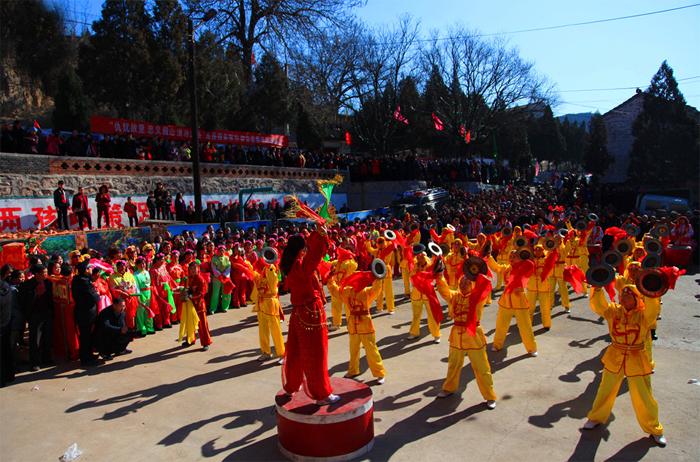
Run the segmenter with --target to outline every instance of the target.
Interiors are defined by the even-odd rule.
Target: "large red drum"
[[[692,248],[689,246],[669,246],[664,249],[663,258],[663,266],[676,266],[682,268],[686,268],[690,263],[692,255]]]
[[[363,383],[348,379],[330,377],[333,392],[341,397],[340,401],[331,405],[319,406],[301,390],[290,398],[282,390],[276,395],[277,425],[280,452],[289,459],[296,461],[342,461],[354,459],[370,451],[374,441],[373,414],[373,402],[371,389]]]

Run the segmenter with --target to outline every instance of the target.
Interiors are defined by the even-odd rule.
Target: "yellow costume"
[[[555,263],[553,274],[553,278],[550,289],[551,289],[551,306],[554,306],[554,299],[555,291],[558,290],[560,295],[560,303],[567,312],[570,310],[570,304],[568,288],[563,276],[565,263],[565,257],[569,252],[569,246],[562,242],[560,242],[557,249],[559,257]]]
[[[400,268],[402,276],[404,287],[404,296],[408,297],[411,293],[410,275],[409,264],[409,260],[402,257],[403,253],[399,251],[400,259]],[[408,234],[406,241],[406,245],[410,248],[419,243],[420,243],[421,236],[419,232],[412,235]]]
[[[371,285],[358,292],[351,286],[346,286],[341,290],[335,280],[331,280],[328,285],[336,291],[348,308],[348,314],[347,318],[348,324],[350,358],[347,376],[353,376],[359,375],[360,349],[361,344],[365,349],[368,365],[374,377],[381,379],[386,375],[381,356],[376,345],[375,330],[369,309],[372,302],[382,291],[382,280],[378,279]]]
[[[534,315],[536,304],[539,300],[542,325],[547,329],[551,328],[552,290],[552,279],[551,274],[542,282],[541,277],[543,271],[546,258],[544,254],[540,257],[535,256],[533,260],[535,264],[535,273],[529,279],[527,285],[527,296],[531,319]],[[542,246],[537,245],[536,252],[542,249]]]
[[[420,335],[420,322],[424,308],[427,313],[428,328],[435,341],[439,342],[441,335],[440,326],[435,320],[431,311],[427,297],[421,293],[418,289],[414,287],[411,293],[412,320],[409,332],[409,338],[418,338]],[[414,268],[410,275],[412,276],[418,272],[423,271],[431,264],[431,260],[424,252],[414,258]]]
[[[254,309],[257,313],[259,328],[259,337],[260,345],[263,355],[271,356],[270,338],[271,336],[275,347],[276,355],[281,358],[285,353],[285,347],[280,324],[280,318],[281,308],[278,295],[278,270],[275,265],[266,264],[260,271],[253,271],[255,288],[257,295]]]
[[[449,339],[450,347],[447,376],[442,387],[443,391],[447,393],[453,393],[459,388],[460,376],[464,362],[464,356],[468,355],[479,389],[484,399],[488,401],[493,401],[497,399],[494,389],[492,375],[485,348],[487,343],[485,335],[479,322],[484,306],[483,300],[475,307],[477,318],[476,335],[470,335],[467,331],[467,322],[470,308],[469,299],[473,285],[470,281],[466,291],[450,289],[444,278],[439,278],[437,286],[438,290],[442,297],[448,301],[449,316],[455,321],[451,330]]]
[[[369,253],[376,258],[381,258],[386,265],[387,274],[382,283],[382,289],[377,298],[377,310],[383,310],[385,300],[386,298],[386,309],[391,315],[395,310],[394,296],[393,289],[393,278],[394,256],[394,252],[387,252],[385,251],[387,244],[385,237],[379,237],[377,240],[377,247],[372,246],[370,241],[365,242],[366,246]]]
[[[644,340],[649,334],[649,329],[655,320],[658,313],[656,308],[649,306],[645,307],[641,296],[634,286],[628,285],[624,290],[634,291],[637,302],[637,308],[629,311],[617,303],[607,301],[601,289],[596,287],[593,291],[590,302],[591,308],[595,313],[605,318],[608,323],[612,343],[607,349],[602,359],[604,367],[603,376],[591,410],[588,414],[589,421],[596,423],[606,423],[609,417],[622,382],[626,377],[634,410],[641,428],[647,433],[657,436],[663,435],[663,428],[658,419],[658,405],[652,394],[650,376],[652,367],[647,356],[644,352]]]
[[[528,301],[523,288],[516,288],[509,292],[507,286],[499,300],[499,309],[497,315],[495,332],[492,347],[494,351],[502,350],[512,318],[515,317],[523,344],[530,355],[537,355],[537,345],[533,333]],[[494,260],[492,256],[489,256],[487,262],[490,269],[495,272],[506,272],[511,270],[511,264],[500,265]]]
[[[347,318],[347,306],[345,305],[335,287],[337,286],[332,287],[331,284],[327,284],[331,297],[332,326],[330,330],[335,330],[341,326],[342,320],[343,307],[345,306],[345,312]],[[333,280],[338,284],[345,278],[353,274],[357,269],[358,266],[354,259],[349,259],[339,262],[332,262],[334,270]]]
[[[454,242],[450,252],[445,259],[445,270],[447,283],[450,289],[454,290],[457,288],[462,266],[466,259],[466,254],[462,255],[460,250],[464,248],[461,239],[456,239]]]
[[[195,334],[199,325],[199,318],[195,308],[191,300],[188,298],[182,302],[180,325],[179,329],[178,342],[182,342],[184,337],[190,345],[194,344],[196,340]]]

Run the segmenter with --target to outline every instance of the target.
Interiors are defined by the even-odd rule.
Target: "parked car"
[[[449,195],[445,189],[439,188],[410,190],[398,195],[391,205],[391,211],[394,216],[399,217],[403,217],[406,213],[417,214],[434,210],[441,204],[448,201]]]

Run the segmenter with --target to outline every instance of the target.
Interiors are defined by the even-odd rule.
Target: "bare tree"
[[[268,47],[273,44],[282,44],[287,49],[287,42],[312,30],[319,30],[328,25],[340,25],[346,18],[346,14],[349,9],[364,3],[364,0],[184,0],[188,10],[194,15],[201,14],[213,8],[220,13],[206,26],[216,33],[221,42],[233,46],[238,53],[249,78],[252,76],[254,46]]]
[[[459,125],[480,132],[484,129],[493,129],[502,118],[504,111],[511,115],[518,112],[537,110],[553,100],[552,86],[534,71],[534,65],[522,59],[516,49],[508,47],[507,43],[501,38],[486,40],[476,33],[463,28],[454,28],[445,39],[434,38],[429,46],[422,53],[422,66],[425,72],[437,68],[446,82],[450,82],[449,100],[440,102],[445,110],[441,115],[449,131],[456,132]]]
[[[398,128],[398,122],[392,117],[397,103],[397,91],[401,78],[413,74],[416,50],[414,46],[419,32],[419,24],[406,15],[396,28],[377,32],[366,32],[361,38],[360,60],[352,75],[353,90],[351,107],[355,115],[353,119],[356,136],[374,152],[384,154],[392,151],[391,141]]]

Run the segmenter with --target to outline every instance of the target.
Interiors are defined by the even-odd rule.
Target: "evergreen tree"
[[[632,181],[638,184],[671,183],[678,185],[688,181],[697,181],[700,156],[698,125],[690,116],[683,96],[674,77],[672,69],[665,60],[652,79],[649,87],[644,93],[643,109],[635,121],[633,127],[634,142],[630,156],[629,176]]]
[[[53,128],[70,131],[74,129],[81,130],[87,130],[89,123],[89,102],[82,89],[82,83],[72,67],[66,65],[59,79],[55,99],[55,108],[52,116]]]
[[[268,133],[275,129],[283,129],[285,125],[290,122],[291,95],[288,80],[284,69],[272,53],[266,53],[255,70],[255,80],[252,95],[252,101],[259,119],[259,129]]]
[[[151,51],[154,47],[154,39],[151,27],[151,16],[147,13],[145,2],[133,0],[104,1],[101,19],[93,23],[94,34],[80,47],[78,73],[83,81],[85,90],[95,103],[121,117],[151,119],[153,106],[161,97],[153,91],[153,82],[158,71],[153,65]]]
[[[164,123],[189,124],[189,87],[187,83],[188,76],[187,23],[187,18],[182,9],[178,0],[156,0],[153,9],[153,19],[151,25],[153,33],[153,47],[151,51],[151,59],[156,70],[153,75],[151,85],[154,96],[152,103],[152,112],[155,122]]]
[[[603,175],[614,159],[607,151],[607,133],[603,118],[600,114],[594,114],[590,121],[590,134],[584,150],[584,166],[587,171],[596,175]]]
[[[322,148],[322,141],[319,130],[308,112],[301,103],[297,103],[297,143],[300,148],[308,150],[316,150]]]
[[[584,148],[588,140],[588,135],[584,123],[579,124],[570,122],[566,117],[560,125],[560,131],[564,140],[565,149],[562,161],[567,162],[582,164],[584,159]]]
[[[538,160],[559,161],[563,159],[565,148],[565,141],[559,129],[559,125],[554,118],[551,107],[546,105],[540,117],[531,116],[528,125],[528,137],[533,156]]]

